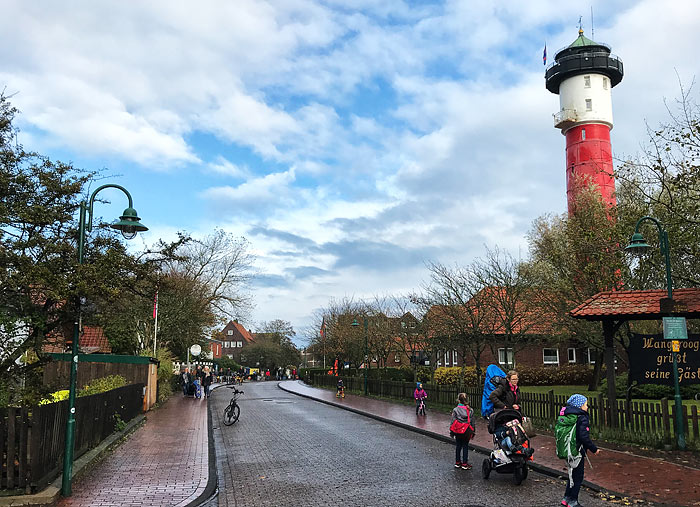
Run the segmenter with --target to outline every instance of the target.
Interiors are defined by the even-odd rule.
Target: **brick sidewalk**
[[[658,459],[643,457],[623,452],[602,448],[599,455],[589,457],[594,469],[586,465],[585,478],[587,484],[595,488],[649,501],[678,506],[700,505],[700,470],[681,466]],[[371,416],[445,440],[449,440],[450,415],[429,411],[426,416],[416,416],[413,407],[349,394],[343,399],[336,398],[334,391],[310,387],[299,381],[286,381],[279,384],[284,390]],[[554,439],[544,434],[532,438],[532,444],[535,449],[535,467],[551,474],[565,474],[564,462],[556,457]],[[476,426],[477,434],[472,443],[478,451],[487,451],[492,448],[492,437],[488,434],[484,420],[479,418]],[[476,469],[480,469],[480,460],[474,463]]]
[[[176,392],[162,407],[148,414],[145,425],[137,430],[131,437],[84,476],[73,484],[73,496],[59,500],[57,505],[61,507],[76,506],[185,506],[204,493],[209,476],[208,449],[207,401],[184,397]]]

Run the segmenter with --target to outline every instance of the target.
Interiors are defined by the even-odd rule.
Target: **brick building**
[[[241,363],[241,355],[246,347],[256,342],[250,331],[245,329],[243,325],[234,320],[229,322],[220,332],[215,335],[213,341],[217,341],[222,343],[221,352],[221,357],[227,357]]]

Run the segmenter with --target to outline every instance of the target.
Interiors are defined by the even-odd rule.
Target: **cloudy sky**
[[[24,146],[86,169],[106,169],[109,181],[128,187],[144,223],[151,228],[136,243],[172,238],[179,229],[201,237],[218,227],[249,239],[259,275],[252,289],[257,303],[248,324],[281,317],[300,328],[309,323],[311,312],[332,298],[402,292],[418,287],[426,277],[425,260],[467,264],[495,244],[516,254],[526,251],[525,235],[536,216],[565,211],[564,138],[553,127],[552,114],[559,109],[558,97],[544,88],[542,53],[546,41],[549,58],[577,37],[579,15],[587,37],[591,37],[591,4],[595,40],[609,44],[625,63],[625,79],[613,91],[614,120],[613,151],[619,157],[635,153],[644,137],[646,120],[653,124],[665,118],[664,101],[679,95],[679,80],[688,85],[698,72],[700,4],[694,1],[595,1],[586,3],[534,0],[528,2],[351,0],[71,2],[5,0],[0,25],[0,86],[22,112],[18,122]],[[125,206],[122,196],[113,195],[114,212],[101,207],[102,216],[118,215]]]

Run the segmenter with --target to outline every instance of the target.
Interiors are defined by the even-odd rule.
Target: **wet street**
[[[214,390],[211,399],[220,495],[207,506],[290,505],[309,506],[414,505],[422,503],[429,505],[488,506],[558,506],[563,495],[564,482],[531,472],[522,485],[514,486],[511,475],[492,474],[488,481],[481,479],[480,467],[484,456],[471,451],[470,460],[474,467],[471,471],[454,469],[454,446],[395,426],[287,393],[279,389],[276,382],[243,384],[244,395],[239,398],[241,409],[240,420],[228,428],[221,423],[222,413],[230,397],[230,390],[223,388]],[[580,497],[582,505],[594,506],[607,504],[583,490]]]

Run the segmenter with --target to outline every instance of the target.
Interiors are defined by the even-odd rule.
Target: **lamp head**
[[[633,253],[641,254],[645,252],[651,248],[651,247],[646,241],[641,233],[635,232],[632,237],[629,244],[625,249],[630,251]]]
[[[355,327],[359,326],[359,324],[357,320],[358,319],[353,319],[353,323],[352,321],[351,326]]]
[[[140,219],[137,214],[137,211],[133,208],[130,207],[125,209],[122,216],[120,216],[120,220],[110,226],[120,231],[125,239],[129,240],[134,238],[138,232],[148,231],[147,227],[140,223]]]

